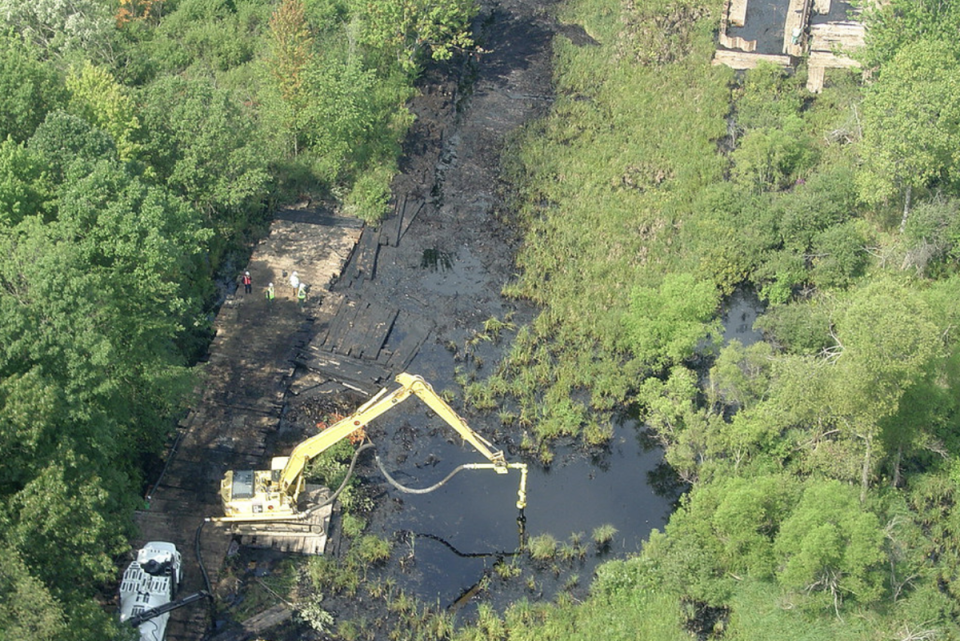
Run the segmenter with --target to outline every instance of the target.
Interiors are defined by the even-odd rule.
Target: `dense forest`
[[[552,437],[573,435],[594,446],[609,439],[612,413],[634,406],[665,446],[666,458],[689,489],[664,531],[654,533],[638,556],[602,565],[586,602],[525,603],[452,634],[462,639],[960,639],[960,472],[957,412],[960,222],[959,0],[895,0],[865,9],[869,45],[859,55],[867,73],[831,69],[822,95],[807,93],[803,64],[792,74],[769,66],[743,73],[709,65],[722,4],[719,0],[565,0],[557,17],[583,27],[597,44],[580,47],[562,35],[555,42],[555,101],[549,114],[516,134],[504,154],[503,174],[512,186],[511,214],[525,235],[515,280],[503,292],[541,305],[535,322],[518,330],[508,357],[488,379],[468,385],[464,395],[476,408],[512,407],[503,420],[528,431],[526,450],[548,463]],[[318,192],[350,214],[374,221],[383,213],[410,115],[405,107],[422,64],[473,46],[468,29],[479,8],[471,0],[33,0],[0,0],[0,332],[0,526],[0,639],[103,639],[116,627],[98,600],[126,547],[142,488],[144,460],[157,455],[195,385],[193,363],[206,341],[217,276],[265,223],[274,204]],[[717,341],[721,301],[739,287],[754,290],[768,306],[759,324],[765,339],[749,346]]]
[[[274,204],[308,195],[337,201],[346,213],[375,221],[384,211],[403,136],[412,119],[405,106],[422,63],[471,45],[468,28],[478,9],[470,1],[346,0],[167,0],[0,0],[0,385],[0,547],[0,640],[105,639],[117,633],[112,617],[97,600],[116,579],[116,559],[129,548],[133,511],[142,504],[144,462],[159,455],[196,382],[192,366],[207,340],[217,278],[248,240],[261,232]]]

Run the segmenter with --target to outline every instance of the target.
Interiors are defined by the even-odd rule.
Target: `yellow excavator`
[[[351,415],[339,421],[323,431],[297,445],[289,456],[272,458],[271,470],[227,471],[222,480],[220,492],[225,516],[213,520],[228,523],[277,522],[301,520],[313,507],[298,507],[298,499],[305,487],[304,470],[309,461],[342,440],[360,431],[373,420],[413,395],[417,396],[490,462],[462,465],[431,490],[444,483],[461,470],[491,469],[500,474],[506,474],[512,469],[521,471],[517,505],[521,513],[526,505],[527,466],[523,463],[507,463],[503,453],[471,429],[466,423],[432,388],[422,377],[401,372],[395,379],[401,386],[391,392],[383,389]],[[387,475],[388,481],[400,488],[394,480]],[[429,490],[408,490],[418,494]]]

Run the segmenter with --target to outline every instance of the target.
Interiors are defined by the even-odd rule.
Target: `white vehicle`
[[[169,604],[174,598],[182,580],[182,559],[174,544],[167,542],[154,541],[148,543],[138,551],[136,560],[131,563],[124,573],[120,588],[120,622],[130,622],[135,624],[140,615],[147,612],[147,618],[138,624],[141,641],[163,641],[169,615],[169,610],[151,616],[150,611]]]

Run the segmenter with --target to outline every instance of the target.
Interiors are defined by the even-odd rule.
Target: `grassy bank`
[[[692,487],[663,533],[655,532],[638,557],[602,566],[586,603],[515,604],[496,625],[468,628],[457,638],[472,639],[888,639],[958,639],[960,511],[955,509],[958,489],[957,340],[958,174],[948,147],[957,142],[960,120],[949,86],[960,57],[937,24],[958,24],[958,10],[899,2],[866,14],[872,35],[864,59],[875,65],[870,79],[833,69],[821,95],[807,93],[803,65],[792,75],[767,66],[741,74],[710,65],[720,2],[570,0],[561,9],[561,20],[583,26],[597,45],[575,46],[561,35],[555,45],[557,100],[550,114],[518,134],[504,160],[504,173],[516,190],[512,208],[525,231],[517,278],[503,293],[537,302],[543,310],[532,324],[517,329],[510,355],[473,398],[500,406],[530,434],[524,444],[548,462],[550,439],[569,434],[597,444],[609,437],[611,412],[632,404],[665,444],[667,460]],[[717,341],[719,302],[739,286],[753,287],[769,305],[760,325],[765,339],[749,347]]]
[[[609,411],[631,400],[636,380],[689,356],[701,334],[699,325],[714,309],[718,294],[705,290],[696,292],[702,298],[668,310],[679,323],[697,322],[693,335],[660,326],[662,319],[645,306],[649,297],[657,298],[665,273],[697,274],[701,258],[680,248],[684,224],[701,190],[722,178],[726,162],[716,154],[716,141],[726,133],[731,71],[709,66],[715,14],[697,6],[683,9],[670,39],[644,38],[643,15],[636,10],[623,16],[638,33],[624,37],[620,11],[596,2],[567,6],[562,19],[581,24],[599,44],[578,47],[562,36],[556,40],[556,102],[551,114],[519,133],[505,159],[504,174],[517,189],[513,208],[527,235],[518,259],[520,277],[505,288],[506,295],[527,298],[545,307],[538,320],[518,333],[511,353],[487,384],[495,397],[515,399],[520,424],[542,438],[582,433],[588,442],[600,443],[610,436]],[[576,390],[590,389],[588,399],[577,398]]]

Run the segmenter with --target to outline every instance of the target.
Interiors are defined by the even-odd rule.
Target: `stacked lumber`
[[[320,324],[312,341],[299,350],[294,362],[322,375],[369,394],[375,393],[393,373],[404,371],[416,355],[434,327],[433,323],[398,308],[364,300],[341,298],[332,321]]]
[[[849,22],[835,22],[812,25],[810,29],[810,50],[831,51],[839,48],[845,51],[861,48],[865,45],[865,30],[862,23]]]
[[[860,62],[846,56],[839,56],[829,52],[821,51],[811,51],[808,60],[809,67],[838,68],[860,68]]]
[[[860,68],[859,62],[840,52],[851,51],[864,46],[864,28],[861,23],[846,21],[812,25],[810,31],[810,52],[808,60],[808,70],[807,89],[815,94],[823,90],[824,70],[828,68]]]
[[[783,53],[796,57],[803,55],[805,37],[804,32],[808,23],[811,0],[790,0],[784,26]]]
[[[825,71],[825,67],[821,66],[815,66],[811,63],[808,67],[808,72],[806,84],[806,89],[812,93],[820,93],[823,88]]]

